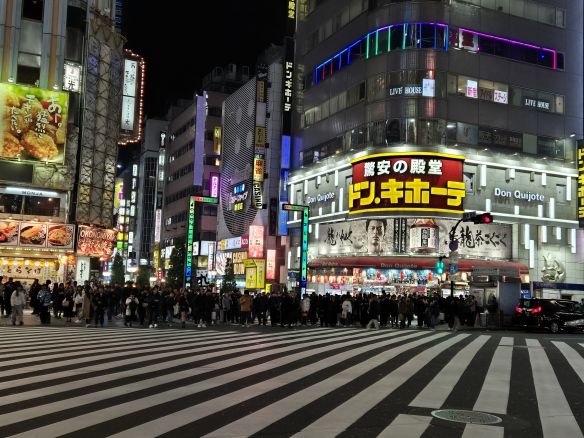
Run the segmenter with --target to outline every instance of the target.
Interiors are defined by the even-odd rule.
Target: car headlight
[[[581,326],[579,325],[584,325],[584,319],[577,319],[579,320],[574,320],[566,322],[565,325],[570,327]]]

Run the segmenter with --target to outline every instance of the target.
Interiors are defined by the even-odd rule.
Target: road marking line
[[[473,409],[476,411],[506,414],[508,404],[511,381],[511,373],[513,349],[508,347],[513,346],[513,338],[502,338],[501,341],[494,354],[482,387]]]
[[[533,339],[526,339],[527,343],[539,412],[540,419],[544,437],[548,438],[561,437],[580,438],[584,437],[566,399],[545,351],[537,340]]]
[[[378,438],[420,438],[430,424],[432,417],[428,417],[413,415],[399,414],[390,425],[383,430],[378,436]]]
[[[502,427],[485,425],[471,424],[467,424],[465,427],[464,432],[461,438],[504,438],[504,428]]]
[[[481,335],[474,340],[455,355],[417,396],[409,405],[413,407],[420,407],[437,409],[441,408],[459,380],[463,373],[468,367],[472,360],[478,352],[491,337],[486,335]]]

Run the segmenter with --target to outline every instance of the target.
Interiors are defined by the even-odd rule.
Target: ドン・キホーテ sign
[[[353,178],[349,190],[349,213],[353,215],[387,212],[394,212],[397,216],[401,213],[409,214],[413,212],[434,213],[442,213],[450,215],[458,215],[464,212],[463,202],[465,195],[465,185],[463,181],[463,171],[464,157],[430,152],[409,152],[404,153],[386,153],[370,155],[353,160]]]

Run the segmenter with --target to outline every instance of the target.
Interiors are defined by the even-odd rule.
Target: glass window
[[[555,111],[556,113],[563,114],[564,112],[564,96],[555,96]]]
[[[532,1],[525,1],[524,4],[524,12],[523,17],[524,17],[531,20],[537,21],[538,17],[538,4]]]
[[[538,21],[548,24],[554,25],[556,21],[556,8],[543,4],[539,4],[538,13]]]
[[[515,1],[513,0],[497,0],[496,5],[497,10],[504,13],[509,13],[509,10],[510,2],[512,3]]]
[[[390,50],[402,49],[403,45],[404,37],[404,32],[403,25],[396,25],[391,27],[390,32]]]
[[[556,26],[563,27],[565,27],[565,10],[558,8],[556,8],[556,20],[555,22]]]
[[[44,5],[44,0],[24,0],[22,4],[22,18],[35,20],[42,21]]]
[[[0,213],[15,214],[20,214],[21,212],[23,196],[18,195],[6,194],[0,194]]]
[[[333,115],[339,111],[338,106],[339,96],[335,96],[330,99],[330,115]]]
[[[521,17],[525,16],[524,15],[524,0],[512,0],[510,3],[510,14],[513,15]]]
[[[58,198],[35,197],[31,196],[26,196],[24,200],[24,209],[23,213],[29,215],[50,216],[54,217],[59,216],[60,204],[60,199]]]

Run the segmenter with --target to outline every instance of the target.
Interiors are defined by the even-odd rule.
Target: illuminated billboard
[[[120,135],[120,145],[124,145],[141,141],[143,136],[143,102],[145,71],[145,63],[143,58],[129,50],[125,50],[122,101]]]
[[[426,213],[443,213],[451,215],[461,215],[464,211],[463,203],[466,193],[463,178],[464,157],[430,152],[412,152],[408,153],[387,153],[370,155],[353,160],[353,178],[349,190],[349,214],[354,215],[363,215],[389,212],[401,215],[421,212]]]
[[[264,252],[264,225],[252,225],[249,229],[249,241],[248,254],[249,258],[263,258]]]
[[[64,162],[67,133],[68,109],[69,98],[68,93],[42,89],[28,86],[0,83],[0,108],[2,115],[0,119],[0,134],[2,138],[2,143],[0,147],[0,159],[10,159],[22,161],[36,161],[61,164]]]

